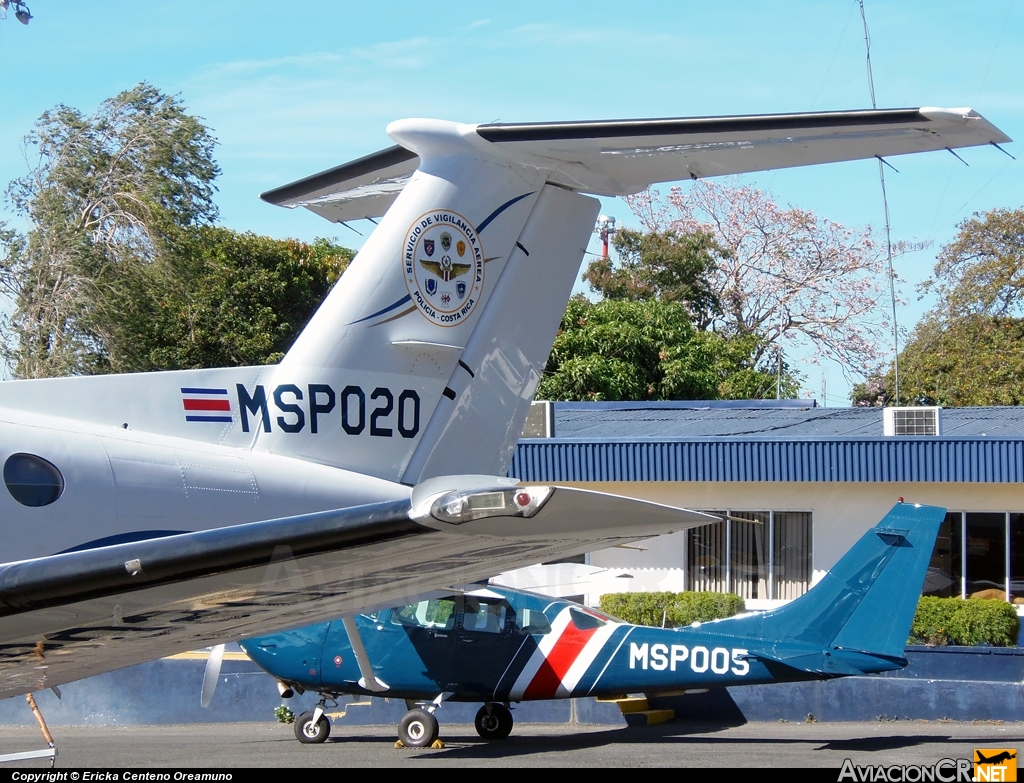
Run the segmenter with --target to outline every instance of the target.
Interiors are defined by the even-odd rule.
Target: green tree
[[[346,267],[353,253],[322,238],[311,244],[239,233],[211,225],[218,215],[212,199],[218,169],[212,157],[214,140],[206,126],[186,113],[180,102],[143,83],[103,103],[90,118],[64,105],[45,113],[25,142],[39,157],[31,172],[10,185],[7,198],[31,224],[26,237],[0,224],[0,287],[16,305],[3,340],[6,357],[16,378],[273,363],[281,357]]]
[[[937,293],[938,303],[917,325],[899,357],[901,403],[953,406],[1016,405],[1024,403],[1024,266],[1024,210],[997,209],[961,222],[956,238],[939,253],[933,277],[921,289]],[[875,374],[853,389],[852,398],[857,405],[886,405],[895,400],[894,370],[890,367],[887,372]]]
[[[730,339],[715,333],[695,330],[683,305],[674,301],[609,299],[594,303],[579,295],[570,300],[537,393],[538,398],[560,400],[653,400],[775,397],[776,375],[756,369],[752,357],[756,347],[756,337],[747,335]],[[783,374],[783,396],[794,397],[799,386],[787,368]]]
[[[946,320],[972,314],[982,314],[992,316],[1024,315],[1024,209],[995,209],[981,215],[977,214],[959,224],[956,238],[939,253],[933,279],[923,285],[925,292],[934,290],[940,299],[936,311]]]
[[[971,314],[945,322],[931,314],[918,324],[900,355],[900,404],[957,406],[1024,405],[1024,319]],[[872,376],[865,382],[854,387],[851,397],[855,405],[864,406],[893,404],[895,397],[894,374],[891,369],[884,374]]]
[[[44,113],[26,140],[26,148],[37,160],[29,174],[12,182],[6,194],[15,209],[31,223],[27,238],[6,236],[0,280],[15,306],[5,337],[7,358],[17,377],[39,377],[97,372],[107,370],[106,349],[96,316],[104,309],[94,306],[111,283],[160,257],[169,235],[212,222],[218,213],[212,201],[213,182],[219,170],[212,156],[215,140],[200,120],[187,114],[180,101],[144,83],[103,102],[91,117],[64,105]]]
[[[91,321],[105,348],[105,367],[114,373],[173,369],[267,364],[277,362],[310,318],[349,263],[353,252],[321,238],[309,245],[295,240],[278,240],[216,227],[203,226],[178,233],[168,252],[155,263],[133,267],[106,288]]]
[[[600,258],[590,263],[583,277],[593,289],[608,299],[627,299],[636,300],[655,299],[680,303],[685,307],[693,323],[701,330],[706,329],[713,315],[720,311],[720,301],[709,282],[718,262],[726,252],[705,232],[682,234],[671,231],[646,233],[623,229],[614,236],[613,245],[619,257],[618,264],[613,264],[610,258]]]

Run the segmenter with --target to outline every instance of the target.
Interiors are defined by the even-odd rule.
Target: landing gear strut
[[[475,727],[478,735],[487,740],[499,740],[507,738],[512,730],[514,724],[514,720],[510,710],[503,704],[495,702],[487,704],[480,708],[475,718]]]

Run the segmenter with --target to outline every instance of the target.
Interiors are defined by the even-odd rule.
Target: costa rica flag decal
[[[184,387],[181,391],[186,422],[209,422],[232,423],[231,407],[227,389]]]

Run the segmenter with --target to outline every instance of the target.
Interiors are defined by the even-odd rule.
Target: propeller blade
[[[211,648],[206,667],[203,682],[201,694],[201,704],[203,708],[207,708],[211,702],[218,682],[225,648],[225,644],[220,644]]]

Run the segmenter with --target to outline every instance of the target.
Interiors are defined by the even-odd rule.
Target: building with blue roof
[[[544,403],[542,427],[527,428],[518,445],[509,474],[529,483],[556,483],[610,492],[716,513],[724,522],[622,548],[590,553],[585,562],[524,571],[508,583],[548,589],[560,595],[581,595],[594,604],[601,593],[634,589],[710,589],[740,593],[751,608],[772,606],[800,595],[900,499],[949,508],[924,590],[935,595],[995,595],[1024,603],[1024,408],[1010,407],[932,409],[821,408],[813,400],[747,401]]]

